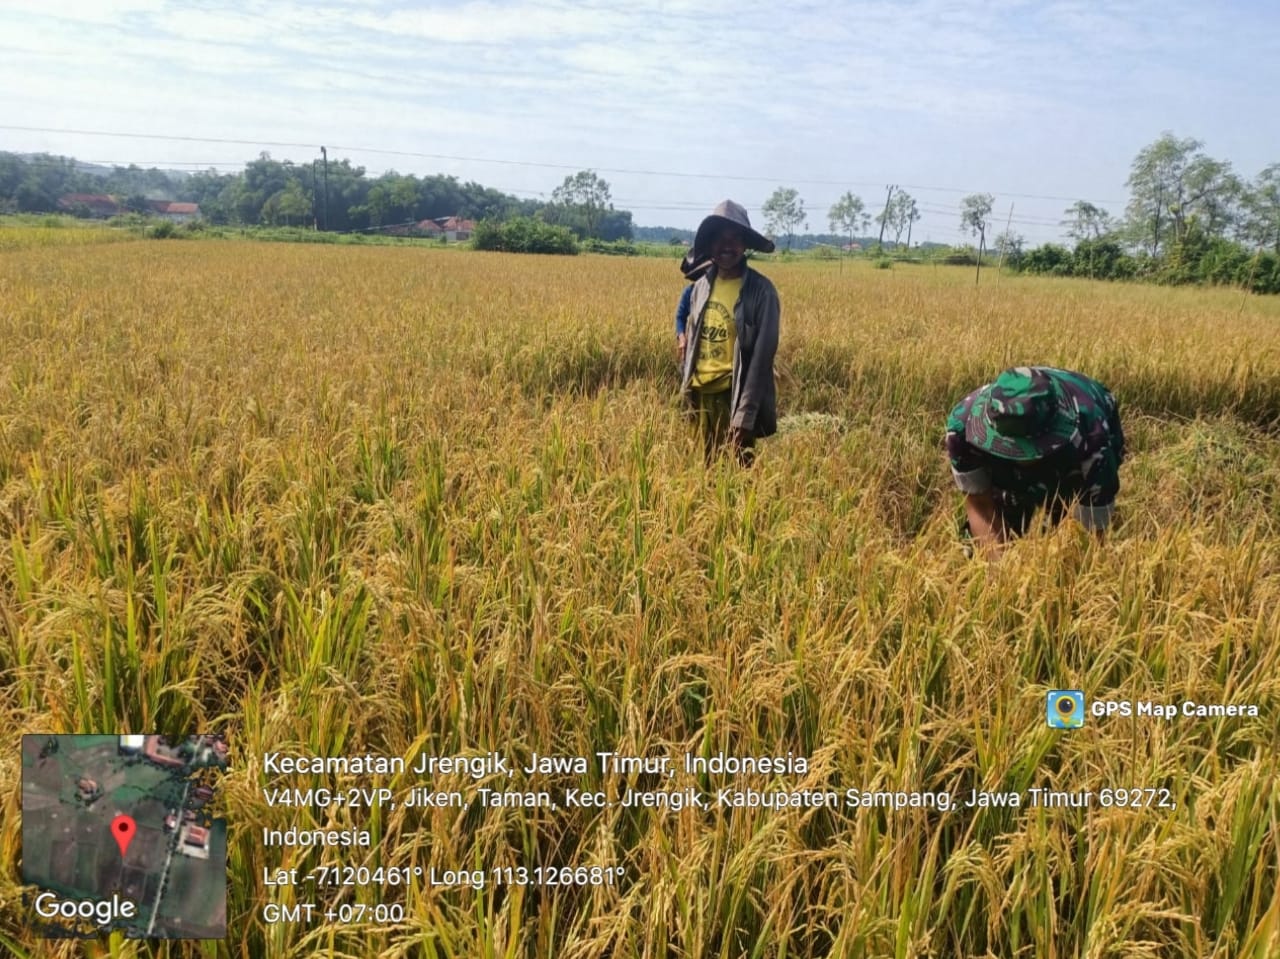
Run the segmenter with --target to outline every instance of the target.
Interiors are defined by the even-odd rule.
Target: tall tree
[[[989,224],[989,218],[994,205],[994,197],[987,193],[967,195],[962,202],[961,226],[980,239],[975,276],[975,285],[979,282],[983,254],[985,247],[985,234]]]
[[[866,212],[863,200],[849,190],[829,209],[829,224],[832,232],[844,234],[851,246],[854,233],[866,229],[870,222],[870,215]]]
[[[561,207],[580,218],[586,238],[598,237],[599,226],[605,214],[613,209],[609,184],[591,170],[583,170],[566,178],[552,193],[552,205]]]
[[[913,224],[920,219],[916,202],[908,193],[899,189],[888,204],[883,214],[887,228],[893,231],[895,247],[899,245],[904,231],[908,231]]]
[[[1064,211],[1068,219],[1063,220],[1061,225],[1067,227],[1067,235],[1078,242],[1091,239],[1095,240],[1100,239],[1112,229],[1112,219],[1105,209],[1083,200],[1079,200]]]
[[[633,238],[633,227],[631,211],[611,209],[604,214],[598,226],[599,239],[606,241],[629,240]]]
[[[1010,229],[1006,229],[995,238],[994,247],[999,254],[1002,262],[1007,262],[1016,269],[1021,260],[1025,245],[1025,238],[1020,234]]]
[[[994,197],[987,193],[968,195],[962,200],[961,225],[963,230],[980,239],[980,253],[985,247],[985,234],[990,224],[990,217],[994,204]]]
[[[364,204],[355,207],[351,212],[367,219],[371,227],[387,226],[422,219],[430,214],[420,211],[419,185],[417,179],[411,175],[402,176],[392,170],[372,182]]]
[[[287,225],[303,225],[313,208],[312,198],[305,192],[300,181],[292,178],[283,192],[279,195],[278,208]]]
[[[1154,142],[1141,150],[1134,159],[1127,185],[1132,193],[1127,209],[1125,230],[1129,243],[1146,248],[1155,257],[1163,248],[1185,237],[1192,217],[1211,235],[1221,235],[1233,220],[1242,185],[1227,163],[1213,159],[1202,152],[1203,142],[1193,138],[1179,139],[1167,131]]]
[[[918,210],[917,204],[914,198],[909,198],[909,205],[904,211],[904,216],[907,223],[907,230],[908,234],[907,243],[908,249],[911,244],[911,236],[913,225],[921,219],[921,215]]]
[[[390,222],[403,222],[418,219],[417,212],[417,179],[411,175],[402,176],[390,173],[382,179],[387,180]]]
[[[320,187],[321,193],[321,220],[332,231],[344,231],[363,228],[369,225],[367,216],[360,212],[366,201],[373,182],[365,176],[366,170],[361,166],[353,166],[348,159],[335,160],[331,158],[328,164],[327,187],[325,175],[321,173]],[[323,200],[326,194],[328,198],[327,207]]]
[[[303,223],[312,208],[311,198],[305,193],[299,181],[291,179],[285,187],[267,199],[262,208],[262,220],[275,226],[282,222],[287,226]]]
[[[26,165],[17,154],[6,152],[0,152],[0,210],[4,203],[14,196],[24,177]]]
[[[85,178],[76,175],[74,160],[42,154],[18,159],[18,167],[9,174],[17,177],[18,181],[12,192],[13,204],[17,210],[25,212],[50,211],[57,209],[57,202],[62,195],[69,192],[92,192],[85,187]]]
[[[1126,184],[1132,191],[1126,214],[1126,231],[1132,243],[1146,247],[1152,256],[1158,256],[1162,243],[1173,234],[1170,207],[1180,207],[1186,170],[1192,156],[1202,146],[1202,142],[1193,138],[1178,139],[1168,130],[1160,138],[1140,151],[1132,163],[1131,172]]]
[[[767,228],[775,236],[786,234],[787,238],[787,250],[790,250],[793,236],[797,227],[802,227],[807,223],[803,202],[794,188],[785,188],[780,186],[766,201],[762,208]]]
[[[1185,179],[1186,193],[1180,209],[1172,210],[1179,236],[1184,236],[1190,219],[1194,217],[1209,236],[1221,236],[1238,219],[1240,202],[1243,192],[1243,183],[1232,170],[1229,162],[1215,160],[1207,156],[1197,154],[1188,165]]]
[[[1240,231],[1242,238],[1260,248],[1271,248],[1280,256],[1280,163],[1273,163],[1266,167],[1244,192],[1243,202],[1245,213]]]

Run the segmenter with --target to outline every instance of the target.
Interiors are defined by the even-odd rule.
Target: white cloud
[[[0,14],[16,24],[39,19],[50,18],[80,24],[115,24],[130,16],[152,14],[162,10],[167,0],[6,0],[0,8]]]
[[[628,19],[625,14],[578,4],[544,3],[500,3],[479,0],[445,7],[381,12],[354,12],[349,19],[351,26],[379,33],[411,38],[437,45],[455,44],[494,45],[518,42],[553,42],[571,38],[613,35]],[[426,56],[437,52],[429,45],[422,51]]]
[[[274,39],[282,29],[291,28],[289,17],[278,11],[269,18],[238,11],[190,7],[171,10],[151,19],[150,27],[173,38],[228,45],[237,45]]]
[[[737,0],[731,7],[709,8],[700,0],[618,3],[601,0],[334,0],[233,3],[228,0],[0,0],[0,109],[8,123],[357,145],[590,166],[879,181],[885,179],[1103,197],[1116,193],[1135,149],[1168,126],[1215,143],[1257,143],[1254,154],[1227,157],[1249,170],[1276,159],[1248,112],[1201,107],[1181,90],[1206,90],[1206,101],[1245,104],[1276,83],[1280,49],[1277,13],[1256,9],[1248,23],[1187,1],[993,0],[976,11],[970,0],[873,0],[852,4]],[[672,194],[713,205],[725,190],[756,203],[773,188],[730,181],[622,178],[629,192],[660,206]],[[453,165],[459,175],[518,188],[550,190],[564,171],[472,163]],[[116,156],[192,156],[183,143],[109,142]],[[369,170],[439,168],[447,162],[363,154]],[[63,139],[61,150],[103,156],[103,141]],[[31,134],[0,130],[0,148],[32,149]],[[193,159],[209,158],[211,146],[195,144]]]

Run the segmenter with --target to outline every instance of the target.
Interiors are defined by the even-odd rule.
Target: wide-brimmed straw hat
[[[973,446],[1000,458],[1016,461],[1035,461],[1049,456],[1076,440],[1079,434],[1079,415],[1074,403],[1043,369],[1035,367],[1017,367],[1003,371],[995,382],[983,388],[973,400],[965,429],[966,440]]]
[[[707,254],[711,239],[720,228],[729,224],[742,230],[747,248],[766,253],[774,252],[775,244],[770,240],[751,227],[747,211],[741,205],[726,199],[716,206],[712,213],[702,221],[696,233],[693,249],[698,254],[703,256]]]

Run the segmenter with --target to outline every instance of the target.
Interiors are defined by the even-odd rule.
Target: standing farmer
[[[1079,373],[1047,367],[1017,367],[1003,371],[995,381],[970,393],[952,411],[947,422],[946,451],[957,487],[966,494],[967,530],[988,552],[996,552],[1012,538],[1025,532],[1035,511],[1044,505],[1053,524],[1061,521],[1070,506],[1081,525],[1100,533],[1110,522],[1119,485],[1118,471],[1126,452],[1116,399],[1102,384]]]
[[[755,440],[776,432],[776,391],[773,366],[779,336],[780,306],[776,290],[768,279],[746,265],[746,249],[773,252],[774,244],[751,227],[746,209],[727,199],[699,224],[690,259],[709,257],[713,266],[692,287],[686,344],[683,350],[681,389],[699,418],[708,463],[727,439],[743,465],[751,465]]]

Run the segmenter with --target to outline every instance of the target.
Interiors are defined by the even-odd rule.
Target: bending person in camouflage
[[[1059,523],[1070,507],[1084,527],[1101,532],[1110,522],[1119,485],[1118,469],[1124,458],[1124,439],[1116,400],[1103,385],[1079,373],[1044,367],[1017,367],[1002,372],[996,381],[971,392],[953,409],[947,421],[946,450],[957,487],[966,494],[967,531],[983,547],[996,552],[1006,541],[1027,531],[1036,509],[1045,507],[1052,522]]]

